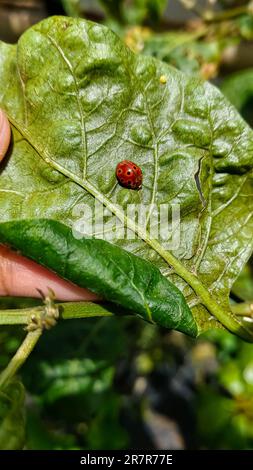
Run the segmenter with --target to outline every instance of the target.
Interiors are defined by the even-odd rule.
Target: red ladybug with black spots
[[[122,160],[124,161],[119,162],[116,168],[116,176],[119,183],[122,186],[129,189],[137,190],[141,189],[142,185],[142,179],[143,177],[141,168],[138,165],[131,161],[127,160]]]

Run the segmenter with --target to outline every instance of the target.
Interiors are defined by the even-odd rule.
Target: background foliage
[[[253,449],[253,346],[223,331],[210,332],[196,342],[176,332],[170,332],[131,318],[103,318],[59,323],[56,328],[44,334],[33,353],[19,374],[26,389],[26,399],[21,382],[16,382],[0,396],[0,448],[6,448],[6,441],[12,448],[45,449],[186,448]],[[253,125],[252,103],[253,97],[253,65],[252,61],[253,17],[252,4],[244,1],[200,2],[185,0],[180,5],[176,0],[88,1],[66,1],[60,2],[27,1],[31,23],[50,14],[63,12],[104,22],[116,31],[135,52],[153,55],[185,71],[213,80],[236,107],[249,124]],[[20,328],[8,327],[0,330],[0,366],[4,367],[17,348],[24,333]],[[25,2],[15,1],[8,11],[7,2],[0,2],[0,23],[6,13],[10,20],[14,3],[20,18],[17,28],[14,21],[9,21],[9,28],[1,29],[2,39],[14,41],[29,24],[21,24]],[[253,297],[253,263],[249,262],[233,288],[233,299],[251,301]],[[22,306],[22,299],[1,299],[2,306]],[[24,419],[26,423],[26,435],[24,435]]]

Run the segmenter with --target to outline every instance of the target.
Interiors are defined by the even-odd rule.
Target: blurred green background
[[[19,373],[26,390],[26,395],[21,384],[17,382],[10,393],[0,394],[0,448],[59,449],[253,449],[253,346],[222,330],[210,332],[196,341],[176,332],[170,332],[145,323],[135,318],[103,318],[60,322],[54,329],[44,333],[35,350]],[[53,14],[66,14],[83,17],[108,24],[136,53],[153,55],[188,73],[197,74],[219,86],[251,126],[253,126],[253,3],[243,0],[168,0],[108,0],[86,1],[0,0],[0,39],[14,43],[26,28],[43,18]],[[0,367],[4,368],[26,334],[20,327],[0,328]],[[250,261],[234,286],[230,301],[253,301],[253,262]],[[35,301],[23,299],[0,299],[0,308],[33,305]]]

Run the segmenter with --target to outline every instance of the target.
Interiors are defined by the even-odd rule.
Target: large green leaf
[[[230,312],[228,300],[232,284],[252,251],[253,207],[252,190],[253,132],[216,88],[196,78],[186,76],[175,69],[153,58],[135,55],[106,27],[82,20],[57,17],[47,19],[24,33],[17,46],[0,44],[0,103],[7,110],[14,127],[14,144],[8,161],[2,170],[0,181],[0,208],[2,221],[49,219],[56,220],[70,227],[77,218],[76,205],[84,202],[92,210],[96,200],[100,201],[125,224],[139,235],[134,239],[112,239],[113,243],[151,262],[183,292],[202,331],[219,324],[209,317],[215,315],[225,326],[249,339],[250,335],[244,330]],[[154,240],[141,226],[136,229],[133,218],[125,213],[128,204],[181,204],[180,244],[172,253],[164,247],[161,240]],[[124,159],[134,160],[143,170],[144,178],[142,191],[126,190],[115,183],[115,164]],[[112,234],[112,216],[107,213],[106,234]],[[90,215],[87,210],[83,215],[84,225],[89,223]]]

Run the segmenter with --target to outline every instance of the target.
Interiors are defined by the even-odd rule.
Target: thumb
[[[38,288],[46,295],[49,287],[53,290],[58,300],[69,301],[79,301],[83,300],[88,301],[97,301],[99,300],[98,296],[86,289],[81,288],[65,280],[60,278],[54,273],[39,265],[34,262],[23,257],[15,253],[8,248],[0,244],[0,296],[41,297],[37,290]]]
[[[8,120],[4,112],[0,109],[0,162],[1,162],[5,155],[8,149],[10,141],[11,134],[10,125]]]

